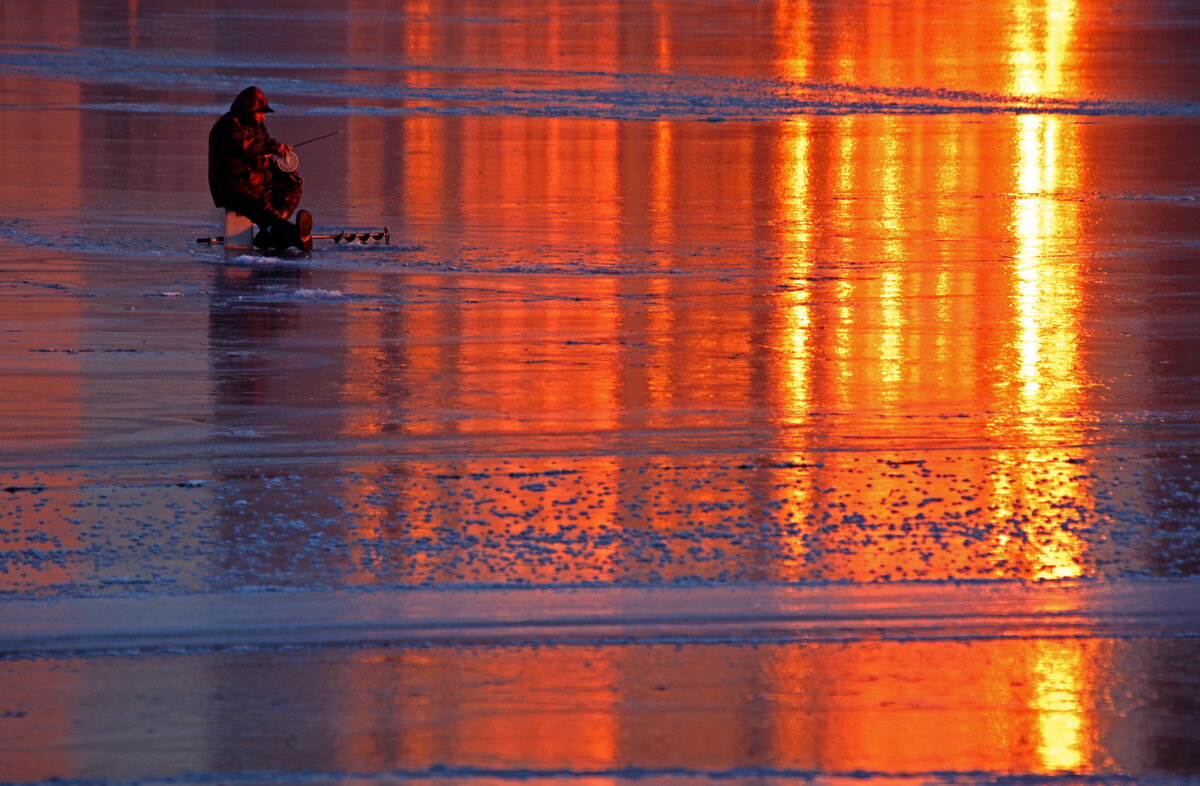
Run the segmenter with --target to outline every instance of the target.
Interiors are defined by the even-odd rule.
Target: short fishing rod
[[[321,135],[296,144],[291,147],[294,149],[285,156],[275,155],[274,160],[276,165],[281,171],[290,173],[295,171],[299,165],[299,157],[294,151],[295,148],[336,135],[343,134],[343,129]]]

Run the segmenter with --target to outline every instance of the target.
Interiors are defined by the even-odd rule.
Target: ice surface
[[[89,777],[120,782],[398,782],[409,779],[481,782],[761,782],[895,780],[903,782],[1121,782],[1112,770],[1151,772],[1137,782],[1176,783],[1189,765],[1161,745],[1195,746],[1196,726],[1172,721],[1188,708],[1196,676],[1197,594],[1194,582],[1060,586],[750,586],[295,592],[244,592],[197,596],[16,601],[0,608],[4,627],[5,708],[0,718],[11,773],[46,773],[45,741],[60,739],[86,756]],[[1031,758],[1060,772],[1028,774]],[[796,735],[778,733],[786,722]]]
[[[338,647],[391,647],[401,645],[551,645],[727,643],[740,646],[773,643],[892,641],[974,641],[1100,637],[1115,639],[1200,637],[1200,595],[1196,581],[1058,585],[1038,588],[1015,583],[778,585],[754,584],[672,587],[512,587],[391,590],[275,591],[248,587],[237,593],[13,601],[0,608],[0,647],[11,659],[50,656],[72,658],[125,653],[168,653]],[[113,584],[138,584],[136,577],[111,577]]]
[[[1184,782],[1200,774],[1195,703],[1200,529],[1198,303],[1196,8],[1167,1],[1118,6],[1055,0],[1003,4],[658,2],[315,4],[14,3],[0,11],[0,172],[0,780],[130,783],[627,782]],[[205,187],[205,137],[214,119],[246,84],[261,85],[277,109],[268,126],[284,141],[345,132],[304,149],[305,199],[320,232],[390,228],[391,243],[318,244],[313,254],[267,255],[194,242],[222,231]]]

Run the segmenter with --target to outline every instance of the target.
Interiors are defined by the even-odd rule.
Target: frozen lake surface
[[[1200,13],[1186,4],[1035,0],[993,9],[966,3],[477,2],[188,4],[14,0],[0,14],[0,440],[0,781],[107,783],[497,783],[1184,782],[1200,777],[1197,713],[1200,553],[1200,154]],[[194,241],[223,232],[205,183],[207,129],[249,83],[268,94],[272,135],[291,142],[343,131],[301,150],[305,200],[320,232],[389,228],[389,242],[319,243],[311,256],[267,257]]]

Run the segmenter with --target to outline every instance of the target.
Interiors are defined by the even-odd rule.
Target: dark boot
[[[262,226],[260,232],[254,237],[254,245],[259,248],[266,249],[281,250],[293,246],[300,248],[299,232],[296,225],[281,218],[277,218]]]

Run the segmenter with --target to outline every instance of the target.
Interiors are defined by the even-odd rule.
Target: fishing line
[[[332,136],[342,134],[343,130],[337,130],[293,145],[291,150],[285,155],[275,155],[274,160],[277,168],[283,172],[288,173],[294,172],[298,168],[300,161],[298,156],[294,151],[294,149],[313,142]]]

